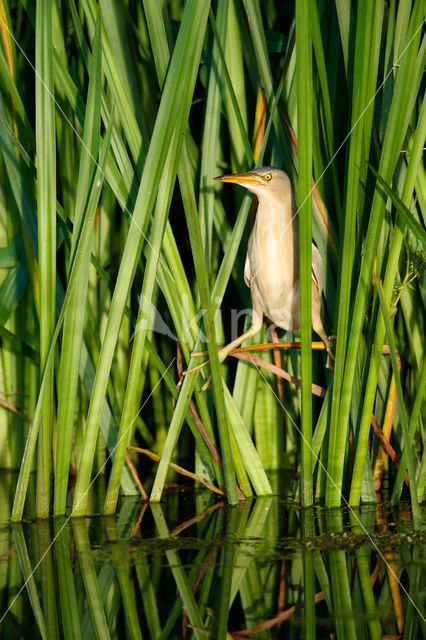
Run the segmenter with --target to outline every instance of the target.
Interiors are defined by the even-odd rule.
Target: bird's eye
[[[264,175],[264,180],[268,181],[269,182],[272,178],[272,174],[270,173],[268,173]]]

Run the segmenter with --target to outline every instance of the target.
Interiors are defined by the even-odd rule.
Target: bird
[[[277,167],[265,166],[242,173],[229,174],[216,177],[215,180],[225,183],[233,183],[244,187],[257,196],[258,204],[254,225],[249,239],[244,271],[244,279],[251,292],[253,311],[251,328],[218,351],[219,361],[223,362],[227,356],[247,339],[255,335],[262,328],[263,316],[267,316],[278,327],[288,331],[300,328],[300,280],[298,219],[290,180],[287,174]],[[331,340],[325,332],[320,315],[324,273],[323,261],[317,247],[312,242],[312,327],[324,343],[327,353],[326,368],[333,369],[331,361],[334,357],[331,346]],[[184,373],[192,372],[204,366],[205,362]],[[198,352],[190,355],[202,355]]]

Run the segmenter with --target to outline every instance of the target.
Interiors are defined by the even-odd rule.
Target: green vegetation
[[[89,513],[92,480],[106,477],[105,513],[115,513],[119,494],[138,495],[141,483],[154,502],[160,501],[167,480],[177,481],[172,461],[224,492],[232,505],[249,496],[273,493],[267,471],[300,470],[299,498],[306,507],[319,500],[329,507],[340,506],[343,495],[352,506],[376,500],[386,468],[391,502],[410,496],[415,527],[419,527],[426,480],[424,447],[426,174],[422,163],[426,126],[426,104],[422,89],[425,47],[422,0],[328,1],[288,3],[252,0],[142,2],[28,0],[0,3],[0,248],[0,466],[20,470],[12,516],[18,522],[23,516],[30,474],[37,473],[35,512],[40,516]],[[281,166],[293,182],[300,220],[302,320],[300,348],[258,353],[265,361],[230,358],[220,366],[216,349],[236,331],[235,312],[250,308],[250,294],[243,281],[244,259],[251,222],[249,195],[211,180],[220,173],[248,170],[257,164]],[[336,336],[334,372],[326,372],[324,353],[311,350],[310,286],[312,235],[325,262],[324,325]],[[178,381],[181,373],[207,357],[190,358],[190,352],[208,349],[209,366]],[[141,447],[161,456],[159,462],[149,462],[128,445]],[[267,341],[266,330],[250,344]],[[200,390],[209,375],[213,379],[207,391]],[[304,568],[307,585],[313,562]],[[82,578],[90,581],[90,566]]]

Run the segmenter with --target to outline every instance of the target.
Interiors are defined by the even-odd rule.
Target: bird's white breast
[[[297,218],[293,219],[293,208],[291,202],[279,202],[268,200],[267,207],[260,197],[255,225],[249,240],[248,255],[251,275],[250,284],[253,298],[257,298],[267,316],[280,327],[291,330],[294,326],[295,314],[299,316],[299,276],[298,233]]]

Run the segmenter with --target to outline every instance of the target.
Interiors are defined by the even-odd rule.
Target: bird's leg
[[[236,349],[247,339],[255,335],[260,330],[261,326],[261,321],[260,324],[253,323],[251,327],[245,332],[234,340],[225,346],[220,349],[218,353],[219,357],[219,362],[222,363],[231,352]]]
[[[322,324],[321,315],[321,297],[320,290],[318,287],[318,276],[320,276],[320,281],[322,281],[322,263],[317,248],[314,253],[314,245],[312,246],[313,250],[312,297],[312,325],[313,329],[321,338],[327,350],[327,357],[326,368],[333,369],[332,360],[335,360],[334,355],[332,350],[331,339],[327,336]],[[316,254],[316,262],[315,264],[314,257]]]
[[[330,337],[326,337],[326,341],[324,343],[326,347],[327,353],[326,369],[327,368],[333,371],[333,365],[332,360],[336,359],[335,358],[335,357],[332,350],[332,343]]]
[[[333,368],[332,360],[336,359],[335,358],[332,349],[332,339],[336,338],[333,336],[328,337],[325,332],[322,324],[318,327],[313,327],[314,331],[320,336],[326,348],[327,354],[326,368],[332,370]]]
[[[252,326],[245,332],[234,340],[223,347],[218,352],[219,361],[221,364],[225,360],[229,353],[241,345],[244,341],[257,333],[260,329],[262,325],[262,314],[253,312]],[[202,363],[191,369],[184,371],[182,375],[186,375],[202,368],[208,363],[208,359]],[[191,358],[202,354],[202,352],[193,352]]]

